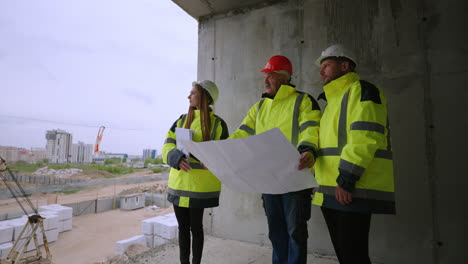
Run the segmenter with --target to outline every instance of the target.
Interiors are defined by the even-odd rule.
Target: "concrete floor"
[[[271,247],[251,243],[208,236],[205,236],[205,242],[202,263],[207,264],[217,264],[221,263],[226,264],[267,264],[271,263]],[[118,264],[141,264],[156,263],[175,264],[179,263],[178,259],[179,257],[178,244],[172,243],[159,248],[152,249],[136,256],[132,257],[127,261]],[[309,264],[337,264],[338,262],[334,256],[321,256],[317,254],[309,254],[307,262]]]

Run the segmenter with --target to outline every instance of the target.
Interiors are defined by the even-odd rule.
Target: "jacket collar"
[[[355,82],[360,80],[360,78],[358,74],[354,72],[350,72],[330,82],[323,87],[326,97],[326,98],[330,98],[331,97],[335,94],[341,92],[339,91],[347,90],[351,84]]]
[[[199,118],[200,116],[201,111],[196,109],[194,111],[194,118]],[[209,108],[209,113],[210,117],[214,115],[213,111],[210,109]]]
[[[268,98],[273,100],[277,100],[285,98],[296,92],[296,90],[293,86],[289,85],[281,85],[277,92],[275,96],[272,96],[266,93],[262,94],[262,98]]]

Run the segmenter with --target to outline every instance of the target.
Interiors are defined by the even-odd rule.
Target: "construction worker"
[[[204,80],[192,83],[192,89],[188,97],[189,101],[189,107],[188,114],[183,114],[172,126],[168,132],[162,151],[163,161],[171,167],[168,183],[168,201],[172,203],[178,223],[179,233],[180,263],[185,264],[190,263],[191,233],[193,254],[192,263],[197,264],[201,262],[204,241],[203,224],[203,218],[204,208],[215,207],[219,205],[219,198],[221,187],[220,181],[193,156],[187,158],[185,154],[177,148],[176,135],[176,127],[194,130],[192,140],[196,142],[225,139],[229,136],[226,122],[214,114],[210,106],[218,100],[218,88],[212,81]]]
[[[387,113],[387,102],[382,90],[371,83],[360,79],[359,75],[354,71],[357,64],[356,58],[351,52],[341,45],[337,44],[327,48],[316,61],[316,65],[320,67],[320,73],[324,86],[324,97],[327,102],[320,124],[319,152],[315,167],[315,176],[319,186],[313,198],[313,203],[320,206],[328,228],[334,248],[340,263],[345,264],[357,263],[362,264],[370,264],[368,249],[368,238],[372,213],[395,214],[392,150]]]
[[[314,164],[317,151],[319,122],[321,113],[318,104],[310,95],[296,90],[295,86],[291,83],[292,65],[288,58],[281,56],[273,56],[268,61],[262,72],[264,72],[264,91],[263,98],[251,107],[241,125],[229,138],[241,138],[261,133],[276,127],[280,129],[284,135],[297,149],[301,154],[297,169],[311,168]],[[307,257],[307,241],[308,237],[307,222],[310,218],[311,210],[311,188],[282,194],[262,194],[263,205],[268,222],[269,234],[273,249],[272,260],[274,264],[286,263],[305,264]]]

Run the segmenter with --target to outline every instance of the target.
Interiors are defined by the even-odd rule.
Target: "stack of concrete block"
[[[12,242],[13,241],[14,229],[14,228],[6,223],[9,221],[4,221],[0,222],[0,259],[5,259],[8,255],[13,245]]]
[[[10,226],[14,228],[13,237],[13,242],[19,240],[17,248],[22,248],[23,245],[25,245],[27,237],[29,237],[32,231],[32,229],[30,225],[26,225],[28,221],[27,216],[23,216],[22,218],[10,220],[8,221]],[[43,245],[42,230],[38,229],[37,228],[36,234],[38,241],[39,245]],[[36,248],[35,247],[35,246],[33,238],[27,247],[26,251],[30,251]],[[21,232],[25,226],[27,226],[26,227],[25,231],[21,234]]]
[[[13,239],[14,228],[9,225],[5,223],[7,221],[2,221],[0,224],[0,244],[11,242]]]
[[[25,244],[32,231],[31,225],[27,225],[28,219],[29,216],[24,215],[20,218],[13,219],[0,222],[0,258],[6,258],[14,243],[18,240],[17,249],[22,248]],[[39,212],[43,219],[44,228],[47,240],[50,243],[58,240],[58,235],[60,230],[65,231],[71,229],[71,220],[72,208],[66,207],[64,208],[55,206]],[[44,244],[42,230],[43,229],[38,228],[36,233],[39,246]],[[36,246],[33,238],[28,245],[26,251],[34,250]],[[20,235],[24,227],[26,226],[26,229],[20,237]]]
[[[116,242],[116,252],[119,256],[120,255],[124,254],[128,247],[133,244],[139,244],[145,246],[146,246],[145,236],[143,235],[137,235],[139,236],[135,236],[128,239],[122,240]]]
[[[26,238],[30,235],[32,230],[30,226],[28,225],[23,233],[20,238],[21,232],[25,226],[27,222],[27,217],[25,216],[21,218],[4,221],[0,223],[1,242],[0,247],[0,258],[6,258],[13,245],[16,240],[20,240],[18,242],[17,248],[22,248],[26,242]],[[39,228],[36,232],[38,240],[39,245],[43,245],[42,231]],[[36,248],[33,240],[32,239],[25,251],[30,251]]]
[[[142,233],[144,234],[146,242],[146,246],[150,248],[154,248],[161,245],[165,244],[173,240],[177,239],[178,235],[178,225],[177,220],[174,213],[165,215],[159,216],[143,220],[141,223]]]
[[[9,253],[13,246],[13,243],[11,242],[7,242],[9,243],[0,244],[0,259],[5,259],[7,258]]]
[[[36,249],[36,245],[35,244],[34,239],[31,239],[26,249],[26,252],[28,252]],[[36,234],[37,234],[38,246],[40,246],[44,244],[42,232],[38,230]],[[21,238],[18,243],[17,248],[17,249],[21,249],[26,244],[27,240],[27,238]],[[13,241],[12,243],[14,243]]]
[[[45,233],[48,243],[52,243],[58,240],[59,228],[59,219],[58,215],[54,212],[49,212],[45,211],[40,213],[43,218],[43,224]],[[14,232],[13,241],[16,241],[17,239],[21,239],[19,243],[20,247],[26,243],[26,238],[30,236],[32,230],[29,224],[21,237],[19,237],[20,233],[26,224],[28,220],[27,216],[23,216],[21,219],[10,220],[10,225],[14,228]],[[42,229],[38,228],[36,232],[37,237],[39,245],[44,245]],[[30,251],[35,249],[35,245],[34,240],[31,240],[26,250],[26,251]]]
[[[167,243],[174,240],[178,238],[178,225],[177,220],[174,213],[164,215],[146,219],[141,222],[141,226],[143,235],[136,236],[128,239],[124,240],[117,241],[116,248],[116,253],[120,255],[125,253],[125,252],[130,245],[135,243],[143,245],[149,248],[153,248]]]
[[[49,205],[41,206],[39,208],[40,214],[42,214],[45,212],[55,212],[58,217],[59,224],[58,228],[60,233],[61,232],[68,231],[72,229],[72,224],[73,208],[64,206],[57,204],[53,204]]]
[[[45,232],[48,244],[57,241],[60,229],[61,224],[60,226],[59,216],[56,212],[52,211],[43,211],[39,214],[44,218],[43,223]]]

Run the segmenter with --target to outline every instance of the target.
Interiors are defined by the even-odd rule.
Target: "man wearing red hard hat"
[[[317,153],[319,126],[321,114],[319,106],[312,96],[297,90],[291,82],[292,70],[292,65],[288,57],[277,55],[269,59],[263,70],[264,76],[264,93],[261,100],[251,107],[241,125],[229,138],[240,138],[262,133],[276,127],[280,129],[284,135],[297,149],[301,155],[297,166],[299,170],[313,167]],[[262,194],[263,204],[268,221],[269,235],[273,249],[272,260],[274,264],[286,263],[305,264],[307,257],[307,241],[308,237],[307,224],[311,214],[311,188],[282,194]]]

